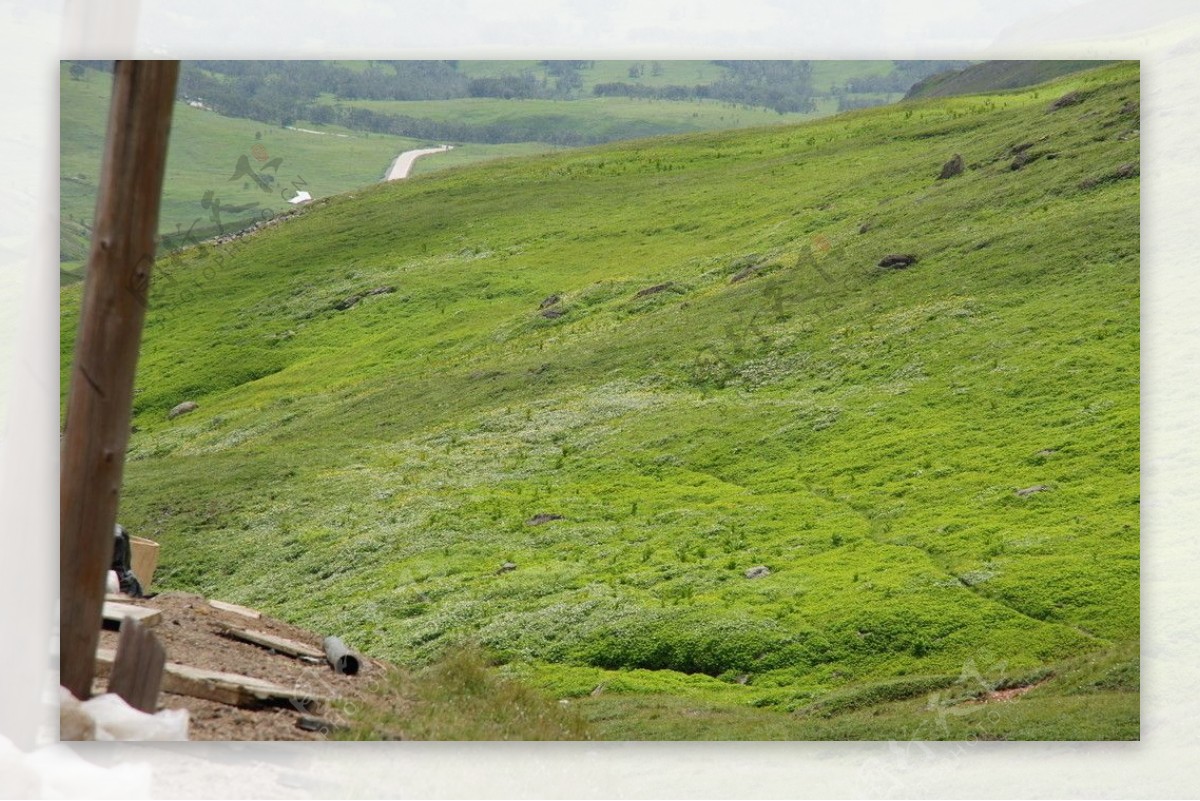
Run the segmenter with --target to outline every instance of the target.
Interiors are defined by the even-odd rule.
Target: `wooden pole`
[[[130,424],[134,375],[147,301],[174,94],[179,68],[178,61],[116,61],[108,127],[78,332],[74,352],[61,453],[60,498],[60,682],[82,701],[90,697],[106,579],[113,552],[114,530]]]

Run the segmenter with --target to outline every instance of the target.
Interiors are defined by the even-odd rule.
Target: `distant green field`
[[[478,126],[516,122],[533,125],[546,135],[556,131],[577,132],[598,137],[610,136],[628,138],[697,131],[759,126],[812,119],[820,114],[780,114],[769,109],[741,106],[709,100],[691,101],[673,101],[608,97],[588,97],[576,100],[510,100],[494,98],[466,98],[436,101],[390,101],[348,100],[340,101],[341,106],[365,108],[381,113]],[[327,95],[322,101],[330,105],[336,102]]]
[[[817,60],[812,62],[812,76],[814,90],[825,94],[835,87],[843,86],[849,79],[870,76],[882,76],[890,74],[894,68],[894,62],[885,60],[866,61],[844,60]]]
[[[318,199],[381,181],[394,158],[402,151],[428,145],[424,141],[309,124],[296,126],[328,132],[321,136],[249,120],[231,118],[175,103],[159,229],[163,236],[190,234],[197,241],[225,231],[236,231],[255,221],[291,208],[285,200],[301,188]],[[111,75],[88,69],[85,81],[71,80],[65,66],[61,70],[60,198],[61,232],[60,261],[78,263],[86,260],[88,235],[94,212],[111,85]],[[527,147],[472,145],[468,150],[443,163],[449,166],[466,160],[545,150],[546,146]],[[248,174],[232,180],[241,159],[270,186],[265,190]],[[418,161],[420,171],[436,170],[439,164]]]
[[[709,61],[654,59],[634,60],[596,60],[591,68],[580,71],[583,82],[581,91],[589,96],[597,83],[623,82],[646,86],[691,85],[711,83],[725,75],[727,71]],[[548,76],[547,70],[536,61],[458,61],[458,70],[471,77],[498,77],[525,69],[539,77]],[[639,67],[641,71],[637,77],[630,76],[630,68]]]
[[[159,229],[164,236],[190,231],[201,240],[224,230],[238,230],[253,221],[290,208],[285,199],[302,188],[317,199],[380,181],[392,161],[401,151],[422,145],[415,140],[379,135],[322,136],[294,131],[249,120],[228,118],[181,103],[175,104]],[[89,70],[84,81],[71,80],[64,66],[61,76],[61,212],[63,233],[60,260],[85,260],[87,253],[86,227],[92,223],[111,86],[111,75]],[[275,159],[282,161],[261,173],[270,184],[265,190],[249,175],[232,180],[243,157],[256,175]]]

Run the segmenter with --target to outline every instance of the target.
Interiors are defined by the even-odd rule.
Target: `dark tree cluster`
[[[713,62],[726,68],[726,76],[709,84],[653,86],[624,82],[611,82],[598,84],[592,88],[595,96],[620,96],[659,100],[700,100],[709,99],[743,105],[760,106],[772,109],[780,113],[812,111],[815,107],[811,79],[811,65],[806,61],[719,61]],[[631,68],[630,77],[641,78],[643,70]]]

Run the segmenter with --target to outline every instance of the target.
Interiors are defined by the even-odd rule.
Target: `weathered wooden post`
[[[173,101],[179,68],[178,61],[116,61],[109,119],[81,311],[72,366],[61,454],[60,493],[60,682],[81,700],[90,697],[106,579],[113,552],[113,535],[130,427],[134,376],[149,289]]]

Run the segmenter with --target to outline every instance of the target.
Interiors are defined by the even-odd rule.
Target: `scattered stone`
[[[1123,115],[1135,114],[1139,114],[1140,112],[1139,104],[1135,101],[1127,101],[1120,109],[1119,113]]]
[[[771,571],[768,567],[761,565],[746,570],[744,574],[747,579],[758,579],[770,575]]]
[[[635,298],[638,298],[655,294],[667,290],[673,285],[670,281],[643,289],[639,291],[635,294]]]
[[[198,409],[198,404],[193,401],[186,401],[179,404],[170,410],[168,414],[168,419],[173,419],[181,415],[189,413]]]
[[[395,286],[381,286],[366,292],[365,295],[370,296],[393,293],[397,290]]]
[[[1037,493],[1051,490],[1051,487],[1044,485],[1035,485],[1033,486],[1016,490],[1016,495],[1020,497],[1027,497]]]
[[[296,726],[302,730],[327,734],[337,731],[345,731],[347,727],[339,726],[319,717],[301,715],[296,722]]]
[[[281,213],[260,221],[240,231],[227,234],[219,235],[208,241],[215,245],[226,244],[249,236],[263,229],[283,222],[295,215],[299,209]]]
[[[1052,455],[1058,452],[1056,449],[1044,449],[1037,452],[1034,456],[1043,457]]]
[[[552,294],[544,299],[539,305],[539,309],[546,309],[560,302],[562,297],[556,294]]]
[[[868,232],[872,227],[871,223],[867,222],[863,222],[859,227],[858,232],[860,235]]]
[[[361,300],[362,296],[360,295],[353,295],[335,304],[334,308],[338,310],[346,310],[354,306]]]
[[[541,513],[534,516],[525,522],[528,525],[540,525],[552,521],[565,519],[562,515]]]
[[[1050,110],[1056,110],[1080,103],[1084,98],[1082,94],[1078,91],[1073,91],[1065,94],[1053,102],[1050,107]]]
[[[741,674],[735,678],[735,682],[740,685],[746,685],[750,678],[750,674]]]
[[[918,262],[918,257],[911,254],[888,254],[878,262],[878,266],[882,268],[895,269],[903,269]]]
[[[1113,175],[1115,178],[1122,179],[1134,177],[1140,174],[1139,166],[1135,163],[1130,162],[1121,165],[1114,171]]]
[[[556,319],[566,314],[566,312],[557,308],[545,308],[540,313],[542,317],[549,319]]]
[[[756,273],[760,268],[759,264],[743,268],[732,276],[729,283],[737,283],[750,277]]]
[[[1121,165],[1111,172],[1103,176],[1086,178],[1078,184],[1080,189],[1088,190],[1108,181],[1127,179],[1137,177],[1140,173],[1140,169],[1138,163],[1130,162]]]
[[[939,180],[944,180],[961,174],[964,170],[965,166],[965,162],[963,158],[960,154],[955,154],[949,161],[944,164],[939,176]]]
[[[510,572],[516,570],[517,566],[516,564],[512,562],[506,561],[499,567],[496,573],[499,574]]]
[[[1027,164],[1037,159],[1037,155],[1031,153],[1027,150],[1021,150],[1014,158],[1010,164],[1010,169],[1014,171],[1019,170]]]
[[[1035,144],[1032,142],[1026,142],[1012,146],[1010,149],[1009,154],[1015,156],[1026,151]]]

